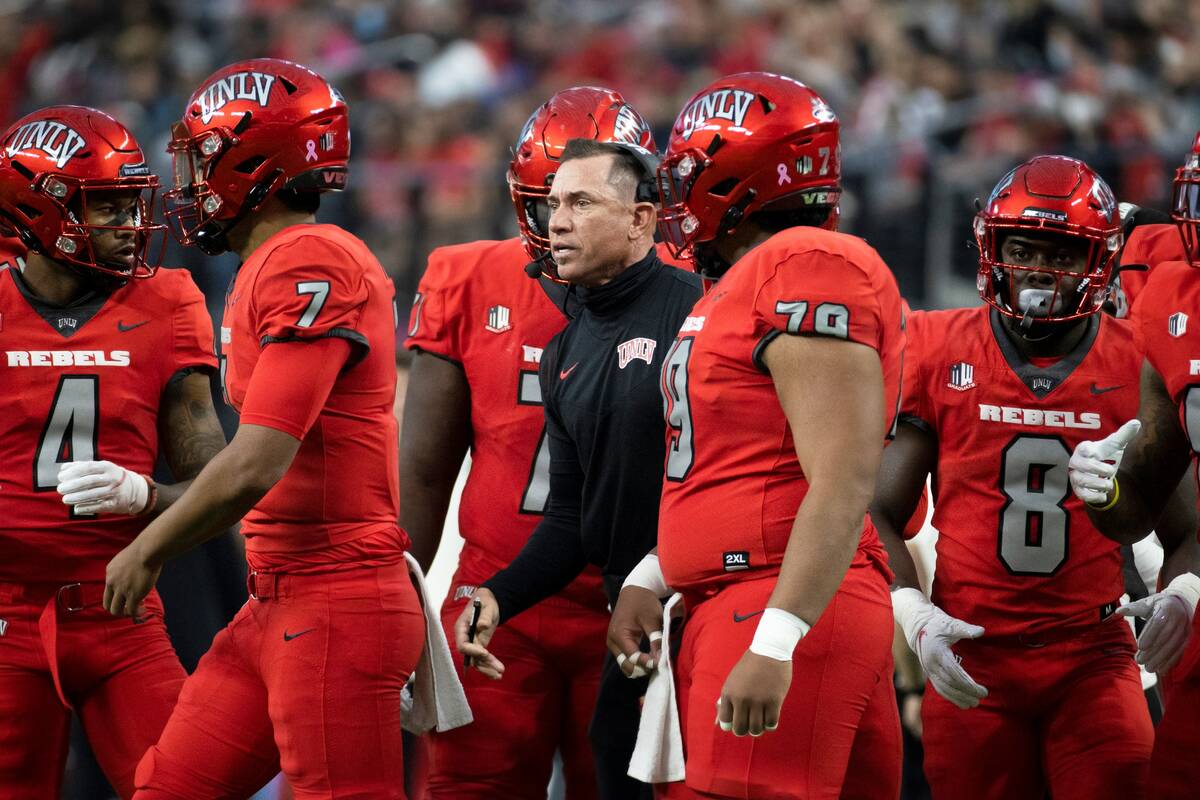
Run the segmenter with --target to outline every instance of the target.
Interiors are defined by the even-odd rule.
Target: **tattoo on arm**
[[[167,461],[176,480],[181,482],[193,479],[213,457],[225,447],[226,440],[213,405],[208,374],[199,372],[187,375],[169,385],[165,393],[160,418],[160,436]],[[162,502],[165,487],[160,487],[159,511],[165,506]],[[166,491],[167,499],[177,493]]]

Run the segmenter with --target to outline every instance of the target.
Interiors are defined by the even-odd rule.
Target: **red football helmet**
[[[1174,181],[1174,198],[1171,217],[1178,227],[1183,238],[1185,250],[1193,266],[1200,266],[1200,131],[1194,141],[1192,149],[1183,166],[1177,169]]]
[[[981,254],[977,285],[982,298],[1004,315],[1020,319],[1024,316],[1013,297],[1018,280],[1016,273],[1041,272],[1054,278],[1054,293],[1043,321],[1073,320],[1100,311],[1108,292],[1114,258],[1124,243],[1116,199],[1106,182],[1083,162],[1063,156],[1038,156],[1014,168],[998,183],[974,220],[974,233]],[[1086,241],[1089,245],[1086,271],[1079,273],[1050,268],[1005,264],[1000,250],[1004,236],[1017,230],[1065,235]],[[1072,297],[1062,291],[1062,279],[1079,280]]]
[[[347,107],[341,94],[316,73],[300,65],[278,59],[253,59],[226,66],[206,79],[190,99],[182,121],[174,125],[168,151],[174,156],[174,188],[164,193],[166,216],[177,239],[184,245],[197,245],[209,255],[227,251],[226,232],[280,189],[311,191],[343,190],[346,186],[350,141]]]
[[[689,101],[676,119],[659,173],[659,184],[663,197],[659,223],[662,236],[676,257],[694,259],[697,271],[707,278],[717,278],[729,267],[707,247],[697,260],[697,248],[733,231],[747,217],[759,211],[827,210],[822,227],[836,230],[840,189],[839,121],[833,111],[815,91],[791,78],[764,72],[749,72],[726,76],[706,86]]]
[[[523,242],[531,260],[538,263],[549,278],[557,279],[557,271],[550,254],[547,197],[562,154],[569,140],[579,138],[628,144],[654,154],[655,146],[650,127],[638,112],[615,90],[598,87],[574,87],[556,93],[530,116],[518,137],[507,178]]]
[[[0,228],[11,228],[27,248],[60,262],[125,279],[150,277],[157,270],[161,247],[152,263],[147,257],[153,235],[163,231],[164,226],[152,224],[154,194],[158,186],[158,178],[151,173],[139,144],[123,125],[101,110],[79,106],[52,106],[22,117],[5,131],[0,149]],[[89,192],[127,191],[140,193],[132,218],[123,215],[112,224],[86,223],[83,212]],[[133,231],[133,266],[122,267],[98,263],[91,233],[101,231]]]

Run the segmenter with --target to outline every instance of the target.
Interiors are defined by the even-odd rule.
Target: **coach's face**
[[[642,258],[646,252],[636,252],[644,243],[648,216],[650,236],[653,230],[654,208],[652,204],[635,202],[636,180],[622,173],[612,174],[616,156],[605,154],[570,160],[560,166],[554,178],[548,200],[551,215],[549,225],[551,252],[558,267],[559,276],[569,282],[585,286],[597,286],[608,282],[626,267]]]

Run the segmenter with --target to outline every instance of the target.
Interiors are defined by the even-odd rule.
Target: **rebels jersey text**
[[[1142,349],[1133,325],[1098,314],[1085,322],[1087,333],[1076,349],[1051,365],[1039,367],[1021,357],[996,312],[986,307],[915,313],[909,318],[902,419],[930,431],[938,440],[938,461],[934,477],[933,526],[940,532],[932,598],[950,615],[984,627],[988,639],[1041,630],[1064,622],[1100,621],[1102,608],[1123,594],[1119,545],[1096,531],[1070,487],[1067,462],[1080,441],[1102,439],[1137,413]]]
[[[363,242],[335,225],[289,226],[260,245],[238,271],[226,296],[221,332],[220,362],[227,399],[240,413],[255,366],[264,350],[276,342],[311,341],[325,337],[341,337],[351,343],[352,354],[334,384],[314,424],[308,429],[286,474],[243,519],[242,532],[247,538],[247,559],[253,569],[293,571],[360,567],[357,557],[371,557],[371,548],[355,554],[351,544],[367,538],[397,545],[379,547],[380,558],[399,558],[405,538],[398,526],[398,480],[397,425],[393,412],[396,379],[393,284]],[[243,416],[242,422],[276,427],[271,419]]]
[[[659,557],[668,584],[677,589],[724,583],[748,572],[757,577],[778,571],[797,511],[808,489],[787,421],[760,355],[778,335],[820,335],[867,345],[878,352],[882,366],[889,426],[897,408],[904,337],[901,300],[892,274],[873,249],[859,238],[814,228],[790,228],[751,250],[697,303],[682,326],[661,372],[661,385],[668,428],[666,471],[659,519]],[[873,526],[866,520],[855,563],[875,562],[886,573],[886,560]]]
[[[5,391],[0,406],[0,505],[5,511],[0,530],[0,581],[70,582],[103,580],[105,565],[145,527],[148,518],[117,515],[75,515],[56,490],[59,467],[67,461],[108,460],[140,474],[152,473],[158,453],[158,420],[162,398],[168,383],[186,369],[213,370],[212,325],[201,294],[186,270],[162,269],[151,278],[133,281],[109,294],[93,294],[68,307],[50,306],[33,296],[16,267],[0,270],[0,378]]]

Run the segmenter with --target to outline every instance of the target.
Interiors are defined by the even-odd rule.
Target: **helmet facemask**
[[[1189,155],[1185,164],[1176,171],[1171,217],[1179,229],[1187,256],[1193,266],[1200,266],[1200,153],[1194,152]]]
[[[164,225],[152,223],[152,211],[158,186],[157,178],[149,174],[106,181],[90,180],[83,182],[63,175],[43,174],[33,183],[33,190],[44,194],[58,207],[62,223],[52,252],[44,253],[49,258],[75,269],[90,280],[105,276],[100,282],[108,286],[153,276],[159,267],[165,246]],[[92,202],[104,208],[103,201],[110,195],[134,195],[132,206],[101,217],[87,210]],[[97,240],[107,234],[128,239],[117,250],[124,253],[122,258],[106,258]]]

